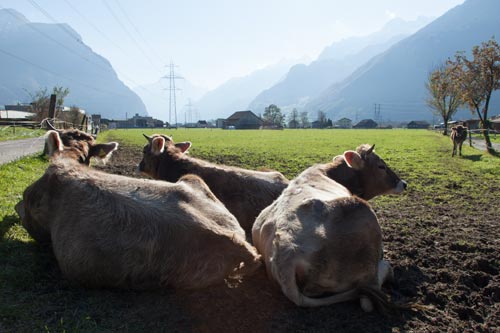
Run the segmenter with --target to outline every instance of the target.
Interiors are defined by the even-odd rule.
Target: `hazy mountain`
[[[109,62],[86,46],[79,35],[68,24],[55,24],[31,23],[23,15],[12,9],[0,10],[0,83],[0,104],[10,104],[20,102],[30,102],[29,93],[34,93],[40,89],[46,87],[50,90],[55,86],[61,86],[70,88],[70,93],[65,101],[65,105],[76,105],[86,110],[88,114],[100,114],[104,117],[118,119],[123,119],[127,111],[129,115],[137,113],[142,115],[147,114],[146,108],[139,97],[120,81]]]
[[[236,111],[246,110],[249,104],[262,90],[267,88],[279,81],[296,61],[284,60],[277,64],[266,67],[255,71],[244,77],[232,78],[215,89],[206,93],[203,97],[196,101],[195,105],[200,115],[201,119],[213,119],[221,117],[226,118]]]
[[[463,4],[450,10],[445,14],[411,36],[401,41],[382,54],[372,59],[341,83],[333,85],[323,92],[321,96],[310,102],[305,108],[312,112],[321,109],[334,119],[346,116],[354,119],[374,118],[374,103],[380,104],[380,115],[383,120],[409,120],[432,119],[432,115],[425,103],[427,96],[425,84],[429,72],[448,58],[454,56],[457,51],[470,51],[472,47],[495,36],[500,36],[500,1],[492,0],[468,0]],[[491,110],[499,110],[500,99],[497,93],[491,101]],[[469,111],[462,111],[458,117],[471,117]]]
[[[169,121],[169,91],[167,90],[168,86],[168,80],[161,79],[154,83],[134,87],[133,89],[141,98],[145,104],[149,114],[155,118],[165,121]],[[184,79],[182,80],[176,80],[176,88],[181,89],[176,91],[176,97],[177,121],[183,124],[185,120],[189,121],[189,108],[187,105],[191,99],[191,104],[206,93],[206,89],[195,86],[188,81]],[[173,101],[170,118],[172,123],[175,123],[175,114],[173,110]],[[193,110],[191,118],[194,120],[196,110],[192,107],[190,108]]]
[[[430,22],[430,18],[421,17],[414,21],[405,21],[401,19],[394,19],[390,21],[379,31],[367,36],[349,38],[336,42],[325,48],[316,61],[308,65],[299,64],[291,68],[285,79],[268,89],[261,92],[250,104],[250,109],[258,111],[263,109],[271,103],[279,105],[282,109],[286,110],[296,107],[300,108],[332,84],[343,80],[357,68],[376,55],[388,49],[388,48]]]

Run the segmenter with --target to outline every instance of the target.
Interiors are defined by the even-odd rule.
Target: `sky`
[[[32,22],[67,23],[82,36],[83,42],[110,61],[121,80],[131,87],[154,83],[168,73],[167,65],[174,62],[176,72],[194,85],[208,89],[213,89],[231,78],[244,76],[258,69],[289,59],[307,58],[313,60],[331,43],[348,37],[366,35],[381,29],[386,22],[396,17],[412,21],[419,16],[438,17],[465,0],[376,0],[182,0],[178,1],[160,0],[0,0],[0,8],[14,8]]]

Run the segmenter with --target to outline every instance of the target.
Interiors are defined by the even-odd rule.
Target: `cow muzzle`
[[[393,193],[395,194],[399,194],[403,192],[407,189],[407,184],[404,180],[400,180],[396,186]]]

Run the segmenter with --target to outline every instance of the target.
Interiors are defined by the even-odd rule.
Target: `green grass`
[[[426,210],[452,199],[450,189],[457,189],[462,193],[479,197],[488,190],[491,184],[500,184],[500,159],[464,145],[462,158],[451,158],[451,144],[448,138],[432,131],[420,130],[307,130],[261,131],[188,130],[163,130],[164,134],[172,135],[177,142],[189,140],[193,143],[190,153],[194,156],[221,163],[255,169],[263,168],[277,170],[292,178],[306,168],[315,163],[326,163],[335,156],[362,143],[376,144],[376,151],[409,185],[409,192],[418,193],[425,203]],[[51,251],[42,247],[32,240],[22,226],[14,209],[15,204],[21,199],[24,189],[43,174],[48,162],[44,157],[34,156],[0,166],[0,331],[102,331],[111,330],[122,325],[120,313],[130,311],[132,299],[113,291],[91,291],[72,286],[61,277]],[[154,134],[155,130],[111,130],[100,134],[99,141],[118,141],[124,144],[136,146],[139,153],[146,142],[141,133]],[[405,195],[381,197],[372,202],[377,209],[396,210],[399,203],[409,199]],[[464,200],[464,211],[472,213],[479,207],[472,207]],[[140,322],[136,322],[137,329],[141,330]],[[410,222],[406,231],[411,233]],[[484,202],[485,208],[492,202]],[[439,228],[431,231],[438,234]]]
[[[0,126],[0,141],[16,140],[20,139],[38,137],[43,135],[47,131],[40,129],[31,129],[23,127]]]

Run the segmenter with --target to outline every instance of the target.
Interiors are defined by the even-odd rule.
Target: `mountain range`
[[[326,89],[317,97],[305,105],[304,109],[312,113],[322,110],[333,119],[348,117],[354,120],[375,117],[375,103],[379,110],[380,120],[406,121],[413,120],[432,119],[432,115],[425,102],[428,95],[425,86],[429,73],[440,64],[453,57],[457,51],[465,51],[469,53],[472,47],[495,36],[500,36],[500,0],[467,0],[461,5],[457,6],[415,33],[397,43],[384,52],[374,57],[341,82],[332,85]],[[500,95],[497,91],[493,96],[490,105],[490,110],[500,110]],[[467,110],[462,110],[455,118],[470,118],[472,114]]]
[[[429,72],[459,51],[470,52],[473,46],[500,34],[500,0],[466,0],[463,4],[453,8],[435,20],[421,17],[414,21],[392,20],[379,31],[368,36],[348,38],[331,44],[311,63],[299,60],[284,62],[257,70],[245,76],[231,79],[215,89],[208,92],[184,80],[181,92],[177,93],[177,122],[215,119],[228,116],[236,111],[249,109],[260,115],[269,104],[276,104],[286,112],[293,108],[309,112],[309,118],[313,121],[318,111],[326,112],[328,118],[335,120],[346,117],[356,120],[373,117],[378,121],[432,120],[432,114],[425,102],[427,95],[425,85]],[[91,114],[99,113],[105,118],[122,119],[128,114],[150,115],[168,121],[168,92],[163,90],[167,83],[161,81],[129,89],[118,77],[109,61],[96,53],[82,41],[82,37],[67,24],[30,23],[22,14],[10,9],[1,9],[0,17],[0,104],[14,104],[18,102],[30,102],[30,95],[45,87],[50,90],[55,86],[69,87],[70,93],[65,101],[65,105],[77,105]],[[500,110],[500,95],[497,91],[490,102],[491,115]],[[471,118],[469,110],[461,110],[456,118]],[[194,103],[190,113],[186,106],[189,97]]]
[[[11,104],[31,102],[30,95],[34,94],[41,89],[46,88],[50,91],[55,86],[61,86],[69,88],[70,93],[65,100],[65,105],[75,105],[85,110],[90,114],[100,114],[103,118],[124,119],[127,112],[131,115],[137,113],[143,115],[147,114],[145,106],[141,99],[119,79],[111,64],[104,58],[96,53],[82,41],[82,37],[67,24],[56,24],[34,23],[27,20],[23,15],[12,9],[0,9],[0,16],[0,90],[0,104]]]
[[[407,21],[397,18],[386,23],[382,29],[367,36],[353,37],[336,42],[325,48],[316,60],[308,65],[300,64],[293,66],[282,81],[262,91],[249,105],[249,109],[261,111],[270,104],[275,104],[285,111],[295,108],[299,109],[331,85],[346,78],[355,70],[373,57],[383,52],[393,45],[429,23],[433,19],[425,17],[420,17],[415,21]]]

